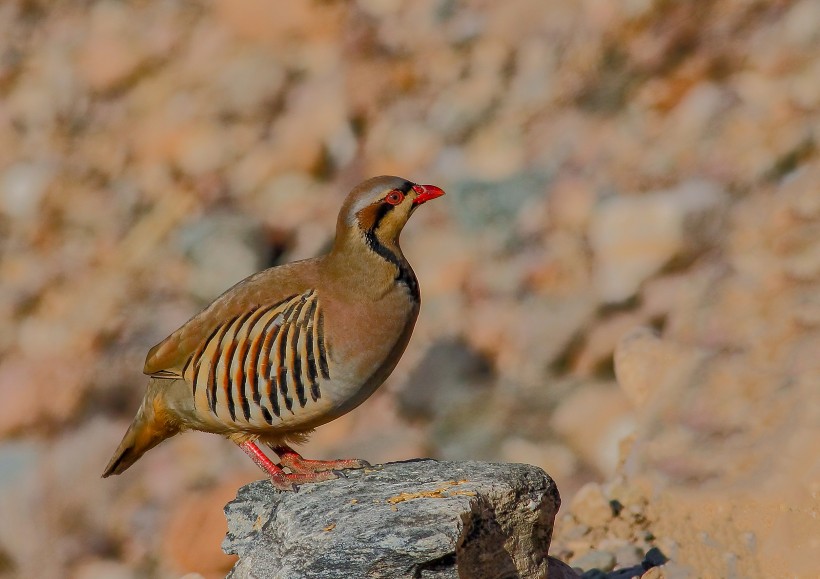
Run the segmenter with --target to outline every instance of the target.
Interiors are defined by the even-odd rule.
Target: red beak
[[[413,200],[413,205],[420,205],[430,200],[441,196],[445,194],[444,190],[432,185],[415,185],[411,188],[419,195]]]

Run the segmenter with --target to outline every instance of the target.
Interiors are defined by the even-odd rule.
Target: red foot
[[[292,473],[307,474],[312,474],[325,473],[331,471],[340,471],[346,469],[356,469],[367,468],[371,466],[368,462],[360,459],[318,460],[305,459],[293,449],[285,445],[271,446],[271,448],[280,458],[280,467],[287,467]]]
[[[254,461],[254,463],[269,475],[272,485],[279,490],[288,491],[296,491],[300,484],[320,482],[337,478],[335,474],[331,472],[299,472],[285,473],[280,466],[273,463],[258,447],[253,441],[248,441],[237,445]]]

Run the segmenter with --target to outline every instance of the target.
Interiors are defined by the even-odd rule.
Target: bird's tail
[[[120,474],[126,470],[146,452],[167,438],[176,434],[179,430],[166,421],[159,418],[156,406],[157,400],[146,399],[125,434],[120,444],[102,474],[103,478],[116,474]]]

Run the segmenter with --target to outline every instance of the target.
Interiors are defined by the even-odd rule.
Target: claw
[[[285,492],[298,492],[299,487],[296,483],[289,482],[286,480],[278,480],[274,477],[269,477],[270,482],[275,489]]]
[[[325,481],[337,478],[335,474],[330,471],[325,471],[316,473],[283,473],[269,476],[272,485],[279,490],[297,492],[300,485]]]
[[[332,471],[334,472],[349,469],[356,469],[369,468],[371,464],[366,461],[358,459],[320,460],[313,460],[305,459],[294,450],[285,445],[271,446],[271,448],[280,458],[280,467],[289,469],[293,474],[308,474]]]

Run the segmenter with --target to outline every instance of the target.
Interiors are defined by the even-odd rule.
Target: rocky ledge
[[[301,487],[296,493],[276,491],[267,481],[258,481],[241,488],[236,499],[225,507],[229,530],[222,546],[225,552],[240,556],[229,577],[233,579],[256,578],[318,578],[327,579],[356,577],[403,578],[510,577],[537,578],[575,576],[563,564],[547,556],[554,520],[561,501],[554,481],[542,470],[531,465],[416,460],[382,465],[358,471],[346,471],[347,477]]]

